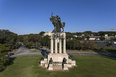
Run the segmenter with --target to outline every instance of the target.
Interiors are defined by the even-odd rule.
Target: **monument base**
[[[62,62],[64,57],[65,58],[68,60],[68,54],[66,53],[50,53],[48,56],[48,63],[51,57],[54,63],[55,62]]]
[[[58,70],[56,71],[60,70],[59,71],[63,70],[67,70],[65,71],[70,70],[68,69],[74,66],[76,66],[76,61],[74,60],[69,59],[69,55],[66,53],[50,53],[49,55],[48,53],[48,58],[44,58],[44,59],[40,61],[40,65],[46,67],[48,71],[49,69],[51,72],[51,70],[55,71]],[[64,57],[66,60],[66,61],[64,64],[63,61]],[[54,62],[51,63],[49,62],[52,57],[52,61]]]

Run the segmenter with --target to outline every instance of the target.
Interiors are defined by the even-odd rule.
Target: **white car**
[[[113,43],[116,44],[116,42]]]

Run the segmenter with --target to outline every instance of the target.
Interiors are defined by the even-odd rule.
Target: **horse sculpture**
[[[61,22],[61,20],[59,16],[58,15],[54,16],[53,17],[53,13],[52,12],[50,19],[50,20],[54,26],[54,30],[52,32],[63,32],[64,31],[65,23],[66,22]],[[61,30],[62,27],[62,31]]]

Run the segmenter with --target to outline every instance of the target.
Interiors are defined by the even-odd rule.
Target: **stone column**
[[[51,34],[51,53],[53,53],[53,38]]]
[[[57,38],[55,38],[55,53],[57,53]]]
[[[62,44],[61,40],[63,39],[59,38],[59,53],[62,53]]]
[[[66,36],[64,32],[63,41],[63,53],[66,53]]]

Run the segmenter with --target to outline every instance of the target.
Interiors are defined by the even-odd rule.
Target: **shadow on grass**
[[[8,58],[8,59],[5,63],[0,66],[0,72],[4,71],[7,67],[8,66],[14,64],[14,62],[13,61],[17,58]]]
[[[110,56],[104,56],[104,57],[114,60],[116,60],[116,57]]]
[[[102,48],[98,49],[91,49],[94,51],[98,53],[109,53],[116,54],[116,49],[107,49]]]
[[[116,60],[116,49],[109,49],[101,48],[99,49],[93,49],[93,51],[94,51],[100,55],[105,57],[108,58],[115,60]]]

